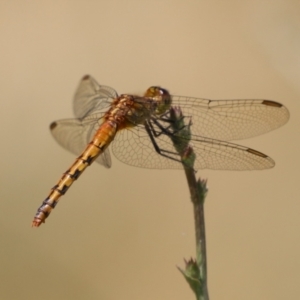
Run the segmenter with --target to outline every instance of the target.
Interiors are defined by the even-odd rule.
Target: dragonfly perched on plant
[[[150,87],[143,96],[124,94],[119,96],[115,90],[107,86],[99,85],[91,76],[86,75],[82,79],[75,94],[74,103],[75,119],[68,119],[53,122],[50,126],[51,133],[59,144],[76,155],[79,155],[70,168],[65,172],[38,209],[31,226],[40,226],[49,215],[52,210],[71,185],[94,160],[107,168],[111,167],[111,159],[108,146],[111,144],[112,151],[119,160],[129,165],[146,168],[163,169],[178,169],[183,167],[180,155],[174,148],[173,140],[187,144],[188,138],[196,155],[195,169],[252,170],[271,168],[275,165],[274,161],[266,155],[250,148],[228,142],[232,140],[244,139],[262,134],[277,128],[286,123],[289,117],[289,112],[282,104],[269,100],[214,100],[170,95],[167,90],[159,87]],[[188,137],[179,134],[172,125],[171,112],[172,106],[180,107],[183,114],[184,126],[191,126],[192,134]]]

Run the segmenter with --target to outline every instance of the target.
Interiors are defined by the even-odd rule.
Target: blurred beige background
[[[192,209],[183,172],[147,170],[134,168],[113,160],[113,168],[109,170],[95,164],[75,183],[44,225],[37,229],[29,227],[36,210],[64,171],[68,168],[75,158],[57,144],[51,136],[48,127],[53,120],[72,117],[72,98],[80,78],[87,73],[93,75],[99,83],[114,87],[120,93],[141,93],[151,85],[161,85],[175,94],[218,99],[255,98],[272,99],[286,105],[292,114],[288,125],[265,135],[239,142],[270,155],[276,162],[276,168],[267,171],[235,172],[200,170],[197,175],[208,179],[209,191],[206,206],[206,214],[209,290],[211,299],[300,299],[300,241],[299,157],[300,149],[299,131],[300,121],[300,1],[205,1],[201,0],[175,1],[79,1],[2,1],[0,3],[0,59],[1,115],[0,234],[0,299],[8,300],[23,299],[147,299],[195,299],[175,265],[184,266],[183,259],[195,255]]]

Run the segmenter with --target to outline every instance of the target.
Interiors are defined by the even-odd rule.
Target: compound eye
[[[171,104],[171,96],[167,90],[162,88],[158,88],[161,96],[161,102],[165,104],[163,105],[167,105],[170,106]]]
[[[165,89],[163,88],[157,87],[157,88],[162,96],[164,97],[165,96],[170,96],[169,92]]]
[[[157,86],[153,86],[149,88],[148,89],[145,94],[144,96],[147,97],[160,97],[158,96],[163,97],[170,96],[169,92],[165,89]]]
[[[158,90],[161,88],[154,86],[150,86],[152,87],[148,88],[144,95],[146,97],[151,97],[153,98],[160,95],[160,91]]]

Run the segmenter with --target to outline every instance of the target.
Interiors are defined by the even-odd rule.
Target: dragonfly
[[[229,142],[236,140],[250,138],[273,130],[285,124],[289,118],[289,111],[285,106],[275,101],[254,99],[222,100],[214,100],[172,95],[165,89],[157,86],[150,87],[143,96],[128,94],[123,94],[119,96],[113,88],[99,84],[89,74],[81,79],[74,98],[73,107],[75,118],[56,121],[50,125],[51,132],[56,141],[67,150],[78,156],[69,169],[65,172],[38,209],[32,223],[32,227],[39,227],[47,218],[58,202],[61,196],[65,194],[74,181],[78,179],[85,169],[95,161],[109,169],[112,164],[109,149],[109,144],[113,153],[120,161],[132,166],[153,169],[179,169],[185,166],[180,155],[176,150],[173,142],[175,136],[177,142],[187,144],[186,138],[191,145],[196,156],[194,169],[241,170],[256,170],[272,168],[275,164],[274,160],[262,153],[250,148]],[[172,107],[180,107],[183,117],[184,127],[190,126],[191,134],[187,137],[181,134],[172,126],[171,113]]]

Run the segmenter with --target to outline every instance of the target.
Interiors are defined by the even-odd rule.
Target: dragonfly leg
[[[148,122],[149,127],[151,127],[152,132],[155,137],[159,137],[162,133],[171,137],[187,127],[191,125],[185,125],[183,121],[185,117],[183,115],[180,120],[179,118],[179,121],[176,121],[176,124],[180,123],[184,124],[181,127],[174,129],[175,127],[174,128],[175,121],[165,118],[158,118],[160,119],[155,118],[151,118],[149,124]],[[170,125],[166,127],[162,125],[159,121],[165,122],[169,124],[171,124]],[[159,128],[159,131],[155,129],[151,121]]]
[[[169,135],[173,133],[169,130],[169,129],[173,127],[172,124],[173,126],[174,121],[170,119],[169,113],[168,111],[157,117],[152,117],[148,123],[148,124],[151,129],[152,133],[155,137],[159,137],[162,133],[163,134]],[[159,131],[154,129],[154,127],[151,122],[152,121],[159,129]],[[159,121],[169,124],[167,127],[162,125]],[[182,119],[184,118],[183,116]]]
[[[165,134],[169,136],[173,134],[170,132],[161,132],[157,135],[156,134],[154,129],[152,125],[149,125],[151,124],[147,122],[143,125],[145,125],[145,128],[149,136],[155,150],[158,154],[165,157],[169,159],[171,159],[180,163],[182,163],[182,162],[179,158],[175,158],[179,156],[180,155],[176,152],[174,152],[162,149],[158,146],[155,140],[154,136],[159,136],[159,135],[164,133]]]

